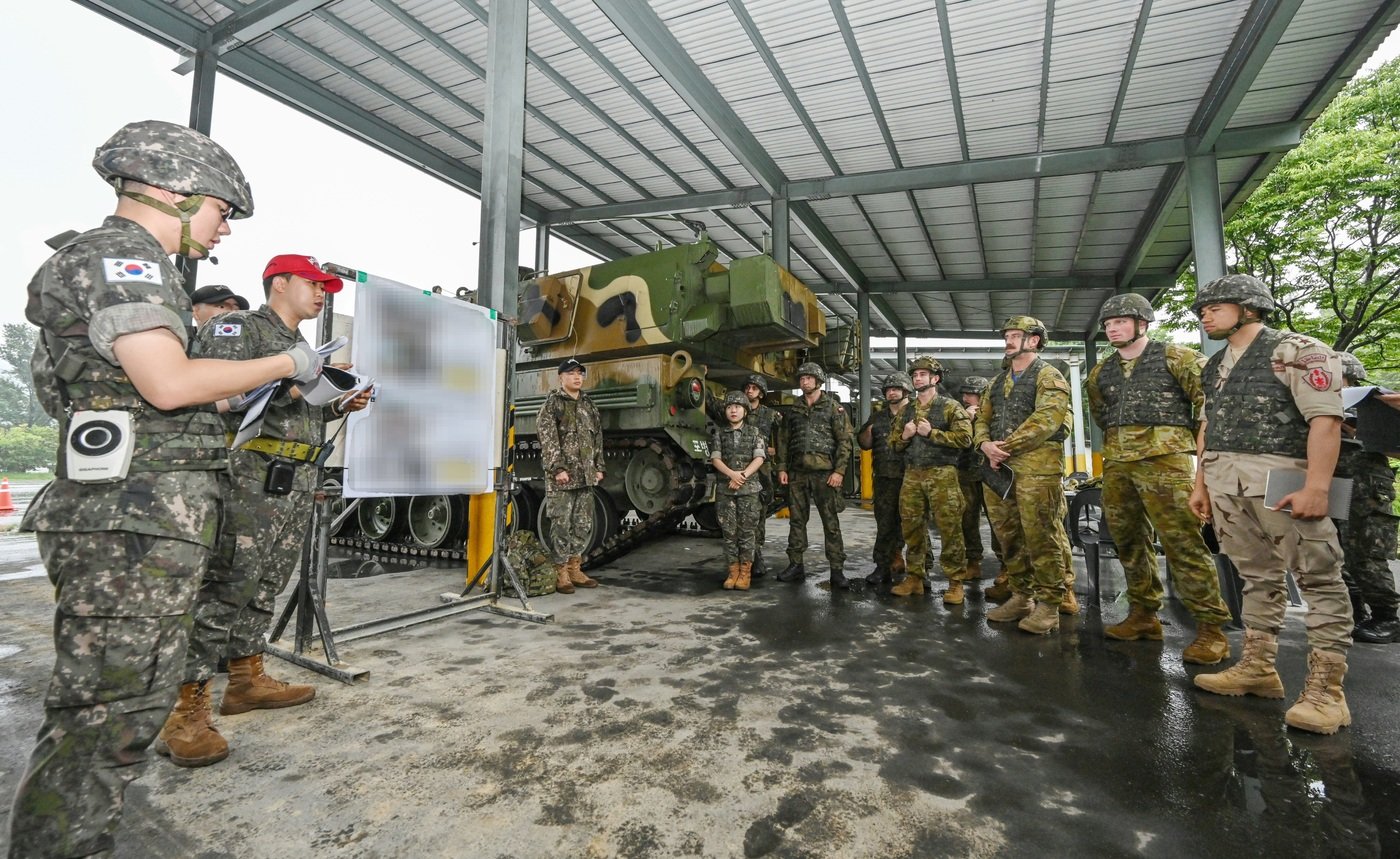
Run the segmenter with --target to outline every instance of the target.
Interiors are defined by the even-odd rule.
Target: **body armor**
[[[1098,375],[1097,382],[1105,404],[1105,429],[1116,426],[1177,426],[1193,428],[1192,404],[1166,366],[1166,345],[1158,342],[1150,342],[1139,357],[1129,380],[1124,374],[1122,361],[1110,357]]]
[[[1047,365],[1042,359],[1037,358],[1015,382],[1009,395],[1003,393],[1003,380],[1009,374],[1005,370],[993,380],[989,393],[992,409],[990,429],[990,440],[1003,441],[1032,415],[1036,408],[1037,382],[1039,375]],[[1058,443],[1066,439],[1066,430],[1062,427],[1047,439],[1047,443]]]
[[[1306,459],[1309,427],[1294,402],[1290,390],[1273,372],[1271,358],[1284,333],[1265,327],[1234,364],[1222,389],[1219,385],[1221,364],[1227,352],[1223,350],[1210,358],[1202,373],[1202,384],[1205,390],[1207,427],[1206,450],[1279,455]]]
[[[964,449],[938,444],[927,437],[914,434],[904,452],[905,467],[909,469],[957,465]],[[936,396],[925,410],[917,401],[912,402],[903,415],[904,419],[900,426],[902,433],[904,427],[925,417],[936,431],[946,431],[950,428],[947,419],[948,406],[953,402],[946,397]]]

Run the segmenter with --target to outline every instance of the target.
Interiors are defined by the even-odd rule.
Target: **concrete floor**
[[[1301,687],[1305,656],[1301,615],[1291,611],[1279,662],[1290,701],[1224,699],[1195,692],[1178,657],[1192,630],[1177,606],[1164,643],[1107,643],[1098,609],[1087,607],[1052,637],[1034,637],[985,621],[980,593],[950,611],[936,597],[913,600],[760,581],[750,593],[725,592],[717,540],[676,536],[650,544],[597,574],[604,587],[531,601],[557,618],[547,627],[477,612],[342,646],[344,662],[372,673],[351,687],[273,660],[274,674],[319,685],[318,699],[305,707],[218,718],[234,749],[228,761],[203,770],[181,770],[158,758],[130,791],[118,857],[550,857],[767,856],[784,857],[1089,856],[1400,856],[1400,647],[1354,647],[1347,690],[1356,724],[1330,739],[1284,730],[1281,714]],[[29,750],[51,661],[51,596],[28,537],[0,534],[0,795],[7,804]],[[347,559],[328,589],[335,626],[435,604],[438,593],[460,589],[459,569],[406,569]],[[853,572],[864,574],[874,526],[870,514],[853,509],[842,515]],[[770,557],[780,559],[787,523],[770,524]],[[825,564],[812,552],[808,569],[825,572]],[[1111,621],[1126,609],[1106,606]]]

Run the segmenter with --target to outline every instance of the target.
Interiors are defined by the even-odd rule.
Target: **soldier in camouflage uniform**
[[[45,717],[10,813],[10,856],[16,859],[105,855],[112,850],[126,786],[145,769],[146,754],[176,696],[190,625],[190,611],[214,541],[219,515],[218,473],[226,465],[224,430],[212,405],[205,405],[286,375],[311,380],[321,371],[319,355],[300,349],[246,363],[187,358],[192,307],[170,254],[203,257],[229,232],[228,219],[251,216],[254,202],[242,172],[228,152],[204,135],[175,124],[146,120],[125,126],[98,149],[92,166],[118,193],[115,215],[63,245],[29,283],[26,315],[42,332],[33,357],[35,391],[47,412],[59,421],[58,475],[31,503],[22,526],[37,532],[39,550],[55,590],[55,665],[45,701]],[[68,471],[68,450],[83,451],[87,437],[69,439],[71,428],[94,412],[115,426],[130,420],[131,460],[124,472],[98,481]]]
[[[1062,447],[1070,404],[1070,390],[1062,374],[1035,354],[1045,345],[1046,331],[1041,322],[1029,316],[1014,316],[1001,329],[1006,343],[1006,367],[992,382],[974,423],[974,442],[992,469],[1011,467],[1015,477],[1010,497],[1003,499],[988,486],[984,486],[984,498],[995,533],[1001,543],[1013,595],[1005,604],[987,613],[989,622],[1020,620],[1019,629],[1038,635],[1057,631],[1060,605],[1066,598],[1066,571],[1070,564],[1070,549],[1064,526],[1066,507],[1061,481],[1063,473]]]
[[[1352,625],[1351,607],[1341,573],[1342,557],[1335,526],[1327,516],[1329,488],[1340,446],[1342,370],[1337,354],[1312,337],[1268,328],[1263,321],[1276,306],[1268,287],[1252,275],[1228,275],[1199,287],[1193,306],[1209,338],[1227,341],[1227,347],[1211,357],[1202,373],[1205,402],[1204,422],[1198,437],[1200,464],[1189,506],[1203,521],[1212,520],[1222,549],[1232,559],[1245,583],[1243,615],[1246,628],[1243,655],[1235,665],[1221,673],[1196,675],[1194,685],[1217,694],[1283,698],[1284,688],[1275,667],[1279,635],[1285,618],[1285,571],[1293,570],[1308,607],[1306,622],[1310,650],[1305,690],[1284,717],[1288,726],[1329,735],[1352,721],[1342,689]],[[1303,471],[1304,487],[1286,495],[1271,509],[1263,501],[1269,475]]]
[[[724,400],[726,426],[714,428],[711,434],[710,449],[712,465],[721,476],[716,492],[716,510],[724,539],[724,552],[728,567],[728,575],[724,582],[725,589],[748,590],[750,586],[756,537],[760,518],[760,482],[755,477],[766,459],[767,451],[765,436],[758,427],[746,422],[750,402],[742,391],[729,391]]]
[[[310,701],[316,695],[313,686],[287,683],[266,675],[262,659],[275,602],[301,564],[319,472],[325,421],[368,406],[369,391],[342,405],[308,406],[296,388],[288,385],[269,402],[259,436],[230,453],[229,470],[220,476],[224,510],[215,549],[199,591],[179,699],[154,747],[178,766],[201,767],[226,759],[230,746],[213,723],[207,684],[214,678],[220,658],[227,661],[229,680],[218,711],[223,715],[296,706]],[[192,353],[200,357],[242,360],[277,354],[305,342],[297,326],[319,315],[326,292],[339,292],[341,280],[323,272],[311,257],[280,254],[266,265],[263,285],[268,302],[257,310],[227,312],[199,330]],[[267,490],[269,468],[295,469],[291,492],[274,493]],[[224,427],[231,439],[244,417],[236,410],[224,414]]]
[[[1353,639],[1367,643],[1384,644],[1400,641],[1400,621],[1396,618],[1400,600],[1388,560],[1395,556],[1397,543],[1397,518],[1393,512],[1396,474],[1385,454],[1365,450],[1355,438],[1355,426],[1344,422],[1342,429],[1343,438],[1335,477],[1354,480],[1348,520],[1336,520],[1344,556],[1343,575],[1353,606],[1354,622]],[[1366,382],[1364,366],[1351,352],[1340,352],[1344,378],[1348,386]]]
[[[797,380],[802,396],[783,422],[776,453],[779,484],[788,486],[790,526],[787,554],[790,565],[777,576],[781,582],[799,582],[805,578],[804,553],[807,547],[806,527],[811,505],[815,503],[823,524],[825,554],[830,567],[830,586],[834,589],[850,587],[843,573],[845,554],[838,516],[844,505],[840,495],[845,471],[853,450],[852,430],[843,405],[821,391],[827,377],[819,365],[809,362],[798,367]]]
[[[1197,636],[1182,654],[1183,662],[1214,665],[1230,655],[1229,643],[1220,628],[1231,616],[1221,597],[1216,566],[1202,538],[1199,522],[1187,507],[1193,483],[1194,436],[1204,399],[1199,376],[1206,359],[1198,351],[1147,339],[1147,330],[1155,315],[1149,301],[1140,295],[1129,293],[1109,297],[1100,310],[1099,323],[1115,353],[1090,371],[1086,382],[1091,415],[1104,431],[1103,512],[1127,578],[1130,613],[1126,619],[1105,629],[1106,637],[1124,641],[1164,638],[1158,616],[1163,600],[1153,533],[1162,544],[1178,596],[1197,622]]]
[[[904,539],[908,547],[908,577],[890,591],[895,596],[924,594],[924,581],[929,553],[929,523],[932,519],[939,527],[941,547],[940,564],[949,585],[943,596],[944,605],[959,605],[964,601],[962,581],[968,577],[962,527],[964,503],[955,468],[962,452],[972,443],[972,424],[967,414],[957,402],[939,394],[937,386],[943,374],[940,362],[922,355],[909,364],[916,397],[891,428],[889,444],[904,456],[905,474],[898,500]]]
[[[877,405],[857,435],[860,448],[872,451],[873,490],[872,497],[877,528],[873,556],[876,569],[865,578],[867,583],[875,586],[888,585],[893,577],[905,572],[904,545],[899,508],[899,499],[904,477],[904,457],[890,443],[892,425],[904,411],[914,390],[912,381],[906,372],[894,372],[885,379],[883,391],[885,402]]]
[[[776,444],[782,418],[781,413],[761,401],[768,392],[767,382],[761,375],[750,375],[743,388],[749,404],[746,422],[758,428],[765,441],[766,450],[765,459],[758,473],[760,484],[760,510],[756,530],[754,560],[752,568],[752,578],[760,578],[767,572],[762,552],[766,539],[766,520],[774,502],[775,494],[772,461],[776,452]]]
[[[563,360],[558,369],[560,387],[550,392],[537,417],[537,421],[546,485],[545,513],[550,523],[550,541],[556,564],[558,593],[572,594],[576,587],[592,588],[599,583],[581,571],[582,556],[593,528],[594,504],[590,487],[600,484],[604,476],[604,455],[600,416],[596,406],[582,390],[587,368],[576,359]]]
[[[968,447],[961,453],[957,465],[959,485],[964,499],[964,509],[962,528],[968,561],[968,579],[981,578],[984,551],[981,530],[981,521],[985,516],[981,472],[982,456],[970,442]],[[990,383],[984,376],[967,376],[961,384],[959,391],[960,402],[970,418],[974,420]],[[1000,545],[994,532],[990,532],[991,549],[999,564],[999,570],[992,587],[987,589],[984,596],[999,602],[1011,597]]]

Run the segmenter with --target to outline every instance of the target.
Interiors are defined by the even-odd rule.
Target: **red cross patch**
[[[1332,377],[1330,373],[1321,367],[1315,367],[1306,374],[1305,379],[1310,386],[1319,391],[1325,391],[1330,389],[1332,381]]]

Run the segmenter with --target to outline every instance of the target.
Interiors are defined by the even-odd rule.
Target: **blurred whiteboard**
[[[504,393],[504,352],[496,347],[497,323],[491,310],[464,301],[362,273],[356,288],[352,358],[356,372],[376,379],[376,396],[370,408],[349,416],[345,456],[345,496],[350,497],[438,494],[478,494],[491,489],[491,470],[498,465]]]

